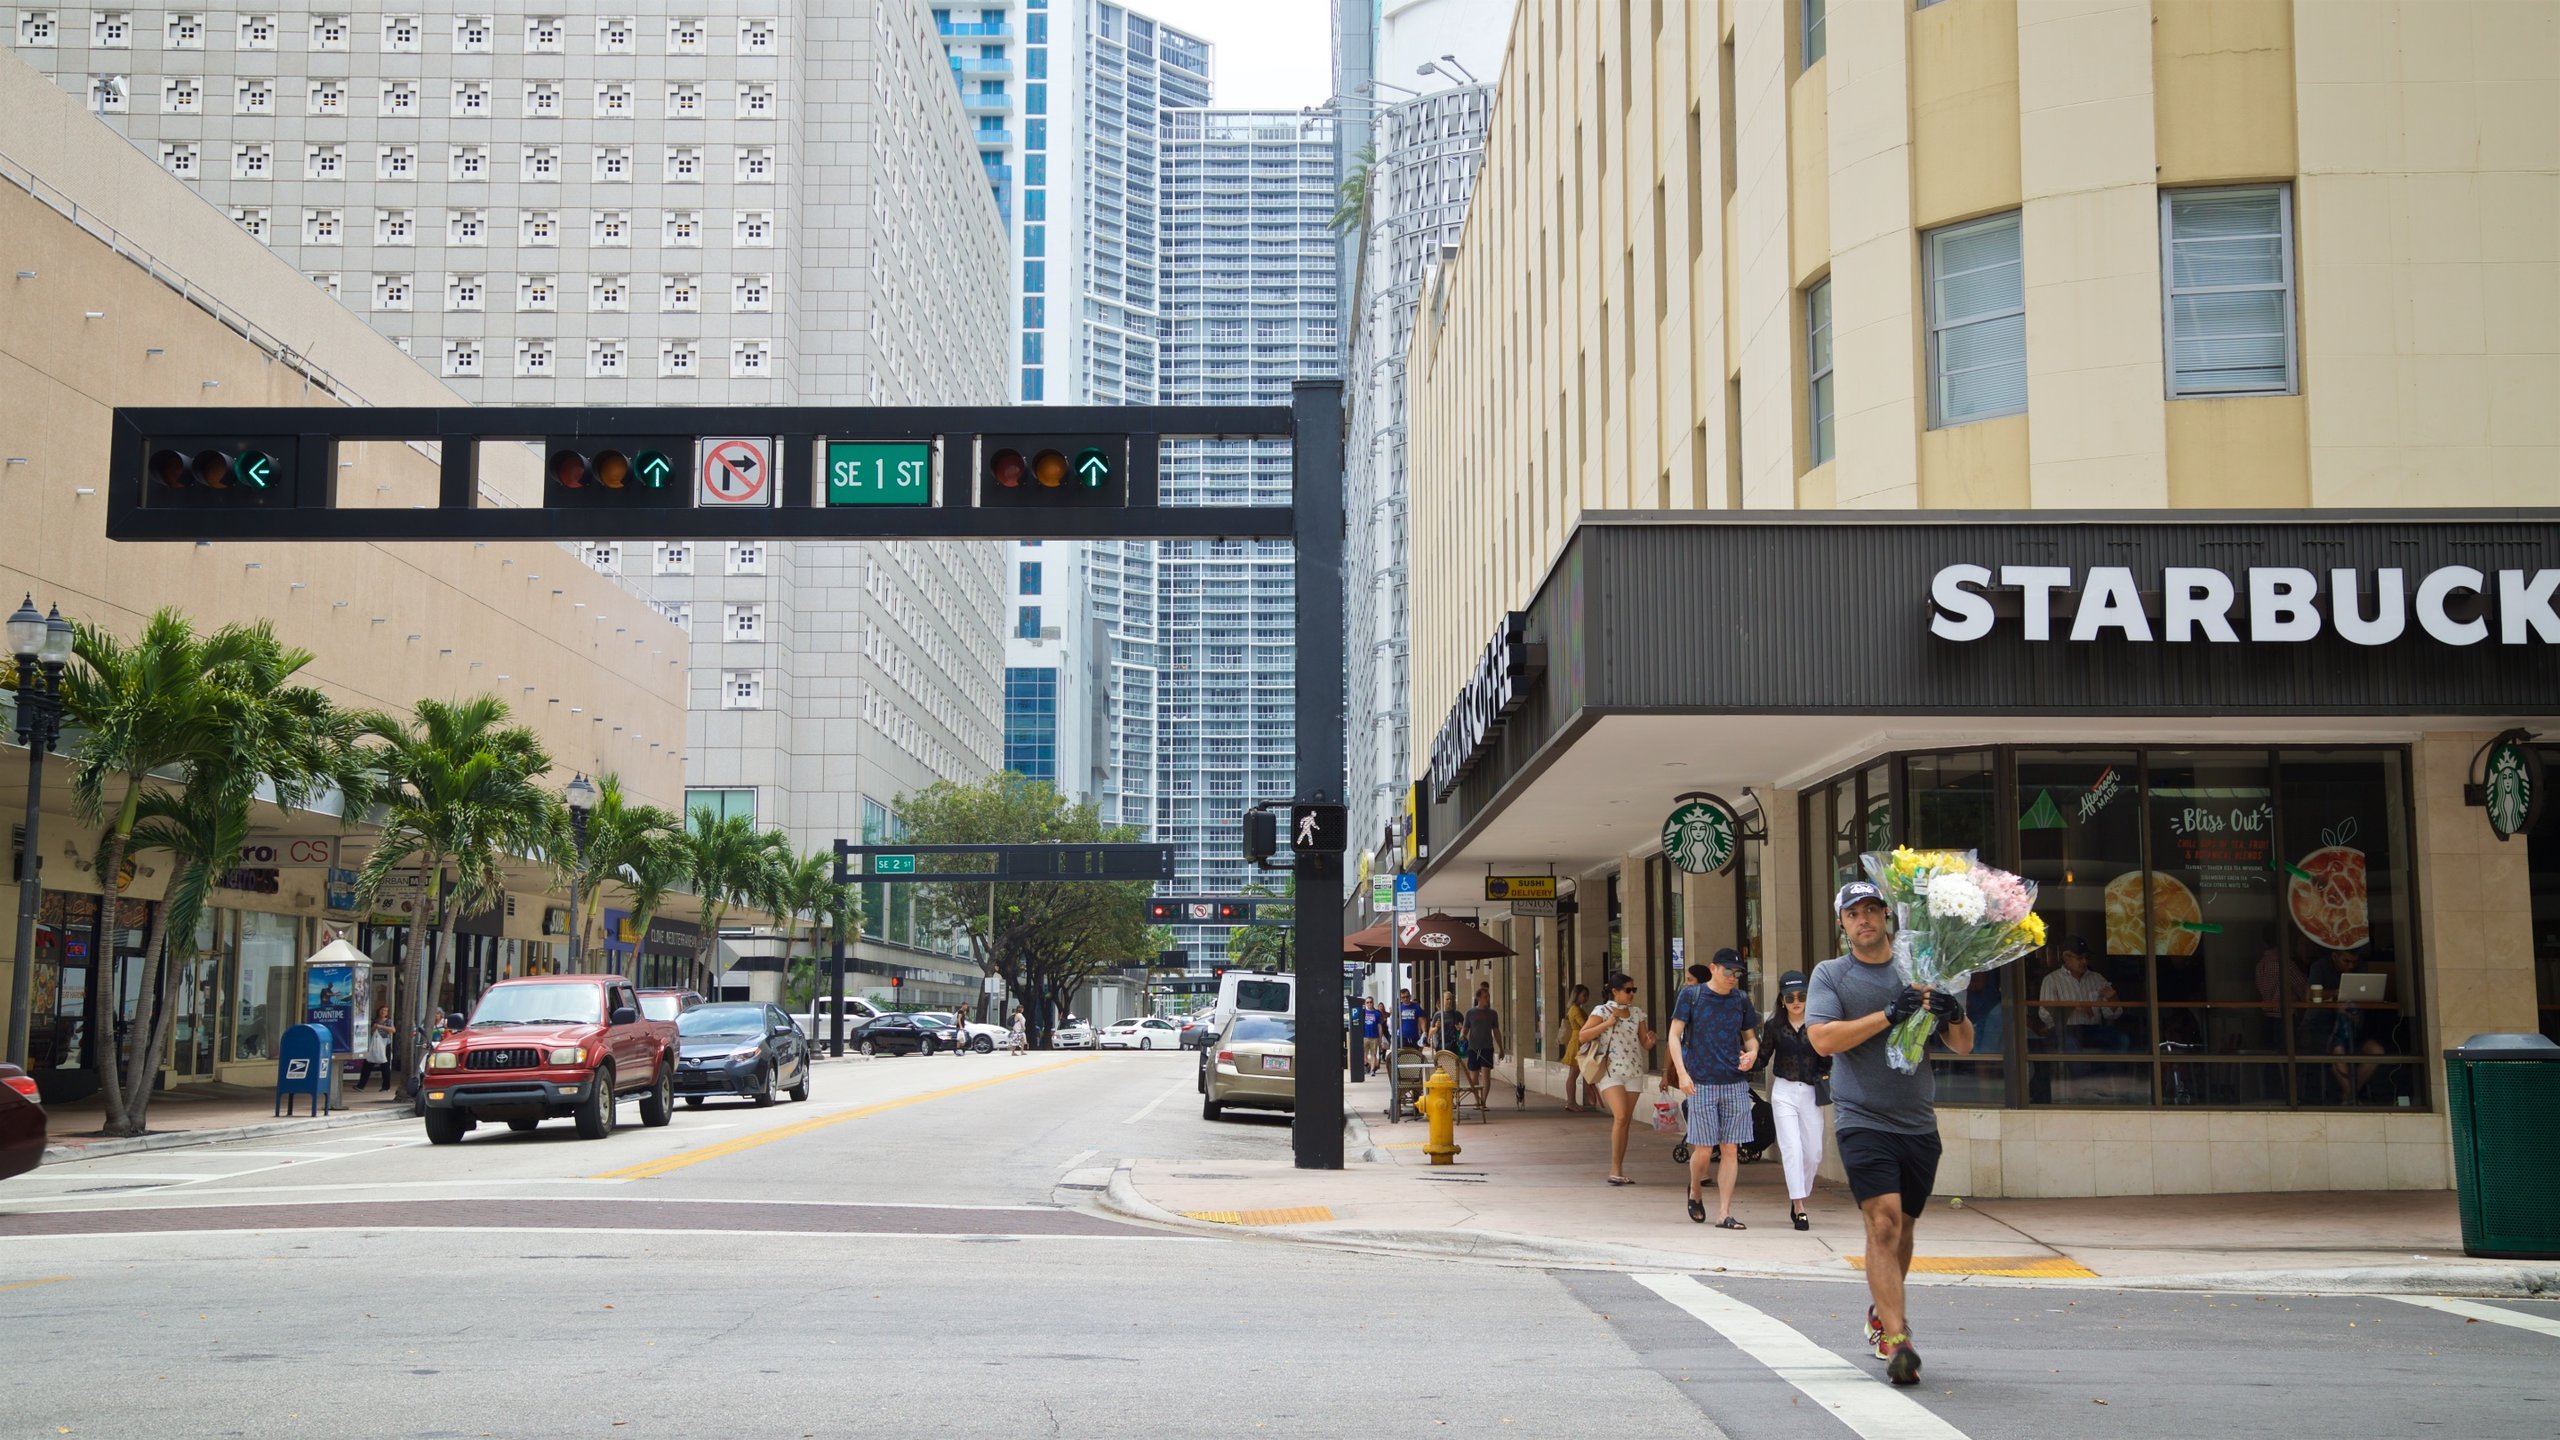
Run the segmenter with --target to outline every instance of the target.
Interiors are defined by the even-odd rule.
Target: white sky
[[[1331,15],[1329,0],[1126,0],[1127,8],[1209,41],[1213,46],[1213,104],[1219,108],[1296,110],[1325,103],[1331,90]]]

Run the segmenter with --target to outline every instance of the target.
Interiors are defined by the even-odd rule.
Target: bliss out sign
[[[2003,616],[1994,591],[2014,592],[2018,636],[2027,641],[2119,639],[2142,643],[2301,643],[2332,633],[2363,647],[2392,644],[2415,630],[2446,646],[2560,644],[2560,569],[2484,571],[2459,564],[2426,571],[2250,567],[2235,576],[2217,568],[2172,566],[2160,570],[2157,590],[2144,591],[2130,566],[2001,565],[1953,564],[1938,569],[1932,581],[1931,633],[1946,641],[1973,642],[1993,636]]]

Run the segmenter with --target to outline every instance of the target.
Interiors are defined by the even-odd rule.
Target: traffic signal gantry
[[[1341,390],[1336,382],[1300,382],[1286,407],[757,407],[119,408],[113,415],[105,493],[107,536],[116,541],[750,540],[957,539],[1291,540],[1295,555],[1297,796],[1283,840],[1309,896],[1339,894],[1343,878],[1344,658]],[[1294,907],[1295,955],[1321,958],[1298,967],[1299,1073],[1293,1147],[1300,1168],[1340,1168],[1343,1159],[1341,909],[1333,904]],[[1160,504],[1160,442],[1190,439],[1286,439],[1292,447],[1293,495],[1287,506]],[[378,489],[342,495],[343,448],[406,446],[436,466],[435,503],[401,509],[372,503]],[[542,467],[537,497],[502,498],[512,466],[484,478],[483,456],[529,456]],[[840,884],[899,878],[875,862],[848,878],[839,849]],[[839,1014],[844,965],[834,967]]]

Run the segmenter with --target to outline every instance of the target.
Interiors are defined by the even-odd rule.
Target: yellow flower
[[[2015,933],[2021,941],[2033,947],[2041,948],[2047,941],[2045,924],[2039,915],[2031,912],[2016,923]]]

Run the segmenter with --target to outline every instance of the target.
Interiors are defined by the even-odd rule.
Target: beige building
[[[581,564],[567,548],[545,544],[115,546],[103,536],[111,408],[120,405],[444,405],[459,399],[436,378],[25,64],[0,57],[0,475],[8,523],[0,538],[0,586],[72,617],[130,635],[158,607],[176,607],[202,627],[262,618],[316,659],[306,674],[343,705],[403,710],[418,698],[497,694],[544,738],[564,783],[570,771],[617,772],[638,801],[681,805],[686,649],[683,633],[630,588]],[[217,894],[215,932],[178,1024],[170,1080],[268,1084],[278,1033],[302,1014],[299,963],[336,931],[388,962],[404,917],[336,907],[328,864],[241,869]],[[169,882],[165,857],[140,857],[118,926],[99,927],[98,878],[86,868],[97,834],[70,815],[68,766],[48,766],[40,847],[46,883],[36,967],[34,1053],[41,1070],[77,1051],[96,989],[121,983],[130,1003],[143,917]],[[475,983],[563,963],[565,929],[541,866],[521,865],[509,904],[468,922],[458,960]],[[434,492],[435,462],[404,446],[354,447],[341,488],[393,507]],[[341,832],[332,816],[259,820],[280,833],[326,839]],[[24,759],[0,765],[0,808],[24,812]],[[531,463],[498,501],[524,501],[539,479]],[[342,873],[366,853],[360,831],[338,854]],[[15,846],[5,904],[17,914]],[[14,967],[0,964],[0,1004]]]
[[[2454,1173],[2440,1052],[2479,1032],[2560,1032],[2560,821],[2478,804],[2500,766],[2560,758],[2560,171],[2560,19],[2535,5],[2031,0],[1526,0],[1518,14],[1466,231],[1427,287],[1410,363],[1414,754],[1427,906],[1480,907],[1524,957],[1494,974],[1547,1044],[1530,1082],[1557,1089],[1555,1011],[1566,985],[1623,965],[1666,1022],[1677,968],[1730,944],[1749,956],[1757,993],[1840,949],[1828,904],[1862,850],[1962,846],[2037,880],[2057,941],[1969,990],[1982,1053],[1935,1060],[1950,1193],[2037,1195],[2446,1186]],[[1661,847],[1676,802],[1703,792],[1736,830],[1729,871],[1688,874]],[[1569,919],[1508,918],[1482,894],[1487,873],[1566,876]],[[2060,955],[2077,936],[2110,998],[2076,1000]]]

